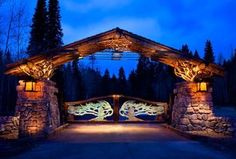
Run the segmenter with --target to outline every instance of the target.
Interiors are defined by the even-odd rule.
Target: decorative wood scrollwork
[[[166,103],[162,103],[162,104],[155,105],[139,102],[138,103],[132,100],[129,100],[124,103],[120,109],[119,114],[124,117],[129,118],[126,120],[133,121],[139,121],[143,120],[136,117],[139,115],[146,115],[155,116],[160,115],[165,113],[165,109]]]
[[[89,120],[93,121],[103,121],[107,120],[105,118],[113,115],[113,110],[111,106],[107,101],[103,100],[95,103],[91,102],[83,104],[75,105],[70,105],[68,108],[68,113],[74,115],[78,116],[89,115],[93,115],[96,117]]]
[[[182,78],[187,81],[192,82],[197,80],[201,78],[208,78],[212,76],[213,74],[205,69],[206,67],[204,63],[197,65],[186,60],[184,61],[177,61],[177,65],[174,69],[174,71],[175,75]]]
[[[41,61],[36,63],[28,62],[24,65],[19,66],[19,69],[23,71],[23,72],[29,76],[33,77],[35,79],[48,79],[52,77],[54,70],[53,63],[49,60],[43,60]]]

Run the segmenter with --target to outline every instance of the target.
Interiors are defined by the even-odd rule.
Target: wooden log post
[[[114,117],[114,122],[119,122],[119,101],[120,95],[115,95],[111,96],[113,97],[113,110],[114,112],[113,111]]]

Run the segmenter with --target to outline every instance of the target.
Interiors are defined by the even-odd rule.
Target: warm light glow
[[[205,82],[202,82],[198,83],[198,91],[207,91],[207,83]]]
[[[198,74],[199,74],[200,70],[199,66],[193,64],[188,62],[189,61],[177,61],[177,65],[179,66],[175,67],[174,71],[175,75],[184,79],[184,80],[193,82]]]
[[[142,125],[143,126],[131,125],[124,125],[118,124],[120,125],[110,124],[106,124],[98,125],[100,124],[97,124],[93,125],[81,125],[77,128],[73,128],[74,131],[79,133],[88,134],[99,134],[103,133],[107,134],[112,133],[127,133],[134,134],[135,131],[135,134],[145,133],[149,132],[157,133],[158,129],[155,127],[146,126]]]
[[[26,81],[25,84],[25,91],[35,91],[36,90],[35,83],[36,82],[30,81]]]
[[[50,77],[52,77],[54,71],[54,67],[52,62],[50,61],[52,60],[42,60],[40,61],[35,63],[31,62],[27,62],[25,65],[21,66],[19,66],[19,69],[23,72],[29,76],[33,77],[35,79],[50,79]]]
[[[119,98],[121,96],[119,95],[112,95],[113,98]]]

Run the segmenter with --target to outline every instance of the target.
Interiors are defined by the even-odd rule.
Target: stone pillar
[[[208,83],[208,88],[206,92],[203,92],[197,91],[197,83],[191,82],[182,82],[176,84],[176,88],[174,92],[176,94],[172,110],[172,123],[171,121],[172,126],[182,131],[187,132],[205,132],[209,134],[214,133],[221,133],[229,135],[233,132],[232,131],[230,123],[225,119],[221,117],[216,117],[213,112],[213,105],[211,91],[212,93],[212,88],[211,88]]]
[[[51,81],[47,80],[40,81],[36,81],[35,86],[35,91],[33,91],[29,92],[25,91],[25,82],[21,80],[20,79],[18,87],[17,85],[18,96],[17,100],[16,111],[17,115],[19,115],[19,135],[20,137],[31,136],[43,136],[48,134],[54,131],[60,124],[59,110],[57,100],[57,98],[55,94],[59,90],[55,87],[55,83]]]

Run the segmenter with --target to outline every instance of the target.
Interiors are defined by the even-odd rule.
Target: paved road
[[[118,159],[169,159],[173,158],[178,159],[226,159],[230,158],[229,154],[212,149],[196,141],[192,141],[180,136],[158,124],[74,124],[69,126],[54,136],[50,137],[50,139],[42,143],[30,150],[18,156],[12,157],[15,159],[55,159]]]

